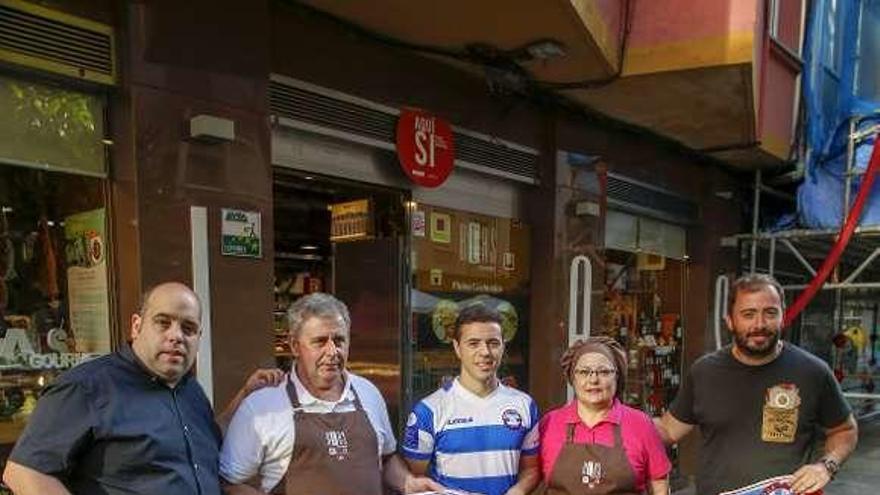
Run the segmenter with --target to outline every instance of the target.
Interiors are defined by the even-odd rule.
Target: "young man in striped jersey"
[[[403,454],[414,474],[426,474],[446,487],[486,495],[524,495],[529,493],[539,482],[538,447],[538,412],[536,404],[529,395],[501,384],[497,376],[497,370],[503,356],[505,344],[503,340],[500,314],[482,303],[464,308],[456,319],[453,343],[455,352],[460,361],[460,375],[415,405],[408,419],[404,437]]]

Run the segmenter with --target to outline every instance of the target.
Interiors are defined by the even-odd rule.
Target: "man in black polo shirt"
[[[200,336],[201,307],[197,295],[182,283],[163,283],[146,292],[141,310],[131,318],[131,343],[118,351],[78,366],[62,375],[46,390],[9,458],[3,479],[17,495],[94,494],[175,494],[219,495],[218,458],[221,435],[214,421],[211,406],[190,370],[195,360]]]
[[[695,362],[669,410],[657,424],[662,437],[668,442],[676,442],[696,427],[700,428],[702,439],[697,485],[697,495],[715,495],[773,477],[791,475],[791,488],[798,494],[813,493],[823,489],[857,445],[858,431],[851,409],[827,364],[793,344],[781,340],[784,305],[783,289],[773,277],[758,274],[741,277],[730,287],[729,310],[726,321],[734,339],[731,345],[701,358]],[[818,460],[812,458],[814,442],[823,435],[825,439],[821,456]]]

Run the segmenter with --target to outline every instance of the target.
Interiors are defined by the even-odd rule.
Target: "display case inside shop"
[[[413,318],[413,399],[418,400],[434,391],[444,382],[459,375],[459,364],[451,345],[455,320],[462,309],[473,304],[483,304],[498,311],[502,321],[502,332],[505,343],[505,356],[499,371],[502,382],[521,389],[528,383],[528,335],[529,229],[516,220],[493,217],[419,204],[412,213],[414,284],[411,303]]]
[[[678,390],[682,377],[683,321],[681,316],[684,312],[682,295],[686,274],[685,262],[656,256],[612,250],[607,250],[605,305],[603,313],[602,332],[617,339],[626,348],[628,360],[627,385],[624,395],[624,401],[652,416],[660,416],[668,409]],[[677,451],[674,447],[670,453],[675,462]]]
[[[315,292],[323,292],[327,286],[327,266],[329,262],[324,256],[317,254],[292,254],[288,252],[276,252],[274,290],[273,321],[273,351],[276,357],[276,364],[283,369],[288,370],[292,359],[288,342],[289,334],[288,327],[287,310],[294,301],[304,295]]]
[[[4,462],[34,409],[41,390],[68,368],[111,351],[110,307],[108,283],[109,249],[107,236],[104,182],[100,179],[0,165],[0,462]]]
[[[406,195],[401,191],[276,167],[274,171],[274,241],[275,263],[273,348],[277,365],[287,370],[292,365],[287,310],[296,300],[310,293],[321,292],[331,293],[347,305],[352,323],[347,369],[376,384],[386,402],[392,424],[398,425],[402,400],[401,356],[402,344],[402,265],[409,253],[404,253]]]

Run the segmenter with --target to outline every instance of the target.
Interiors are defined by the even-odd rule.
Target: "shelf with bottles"
[[[626,344],[628,355],[627,388],[626,401],[653,416],[662,414],[669,406],[681,383],[681,342],[682,330],[679,315],[674,313],[666,313],[651,317],[642,314],[636,332],[619,332],[617,338]]]
[[[276,357],[289,357],[287,310],[291,304],[304,295],[315,292],[321,292],[325,290],[328,270],[320,266],[310,266],[298,264],[284,264],[283,266],[276,264],[276,268],[274,288],[273,319],[273,351]]]

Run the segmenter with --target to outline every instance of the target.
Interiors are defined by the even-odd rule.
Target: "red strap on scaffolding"
[[[876,139],[868,167],[863,177],[861,185],[853,205],[832,249],[814,278],[806,288],[786,311],[784,317],[783,326],[787,327],[800,313],[807,305],[821,288],[836,265],[849,242],[855,229],[874,182],[876,172],[880,164],[880,135]]]

